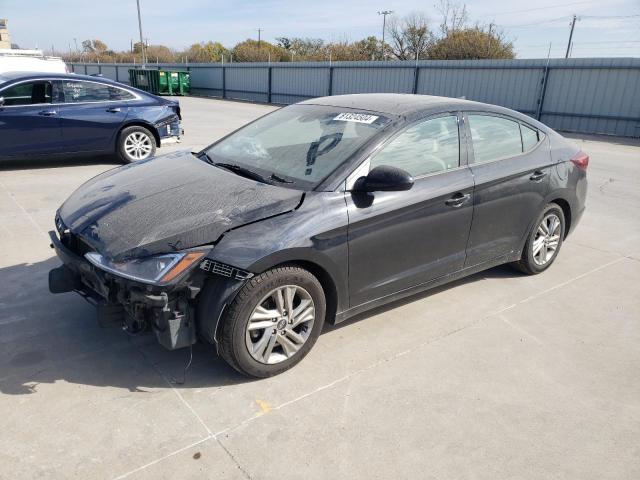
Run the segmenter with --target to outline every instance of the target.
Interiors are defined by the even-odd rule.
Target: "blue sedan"
[[[72,74],[61,74],[22,72],[0,73],[0,159],[6,159],[56,155],[116,154],[126,163],[145,159],[154,155],[157,147],[178,141],[182,132],[179,104],[175,101],[162,98],[105,78]]]

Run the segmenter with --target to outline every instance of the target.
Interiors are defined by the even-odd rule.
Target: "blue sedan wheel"
[[[124,128],[119,137],[119,143],[118,148],[121,159],[125,162],[129,163],[146,159],[154,155],[156,147],[154,136],[146,128],[137,126]]]

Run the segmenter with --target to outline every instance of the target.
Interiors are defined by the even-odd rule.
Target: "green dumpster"
[[[162,70],[142,69],[129,69],[130,82],[132,86],[149,92],[158,95],[187,95],[190,91],[190,72]]]

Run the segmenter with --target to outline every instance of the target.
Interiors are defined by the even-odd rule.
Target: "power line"
[[[568,15],[570,16],[565,16],[553,18],[525,24],[511,25],[504,25],[505,28],[520,28],[525,27],[536,26],[550,23],[554,23],[566,20],[572,20],[574,15]],[[631,15],[609,16],[585,15],[577,15],[578,20],[583,19],[625,19],[640,18],[640,15]]]
[[[535,11],[544,10],[548,10],[554,8],[586,4],[590,4],[597,3],[592,0],[590,1],[585,1],[575,2],[563,4],[554,5],[543,7],[539,7],[521,10],[505,11],[498,12],[481,15],[482,17],[493,16],[498,16],[514,14],[519,13],[525,13]]]
[[[640,13],[635,15],[625,15],[609,16],[587,15],[581,15],[579,16],[583,18],[598,19],[623,19],[636,18],[640,17]]]

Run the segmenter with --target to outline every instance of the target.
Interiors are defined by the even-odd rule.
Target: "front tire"
[[[315,343],[322,330],[326,313],[326,299],[321,285],[315,276],[302,268],[290,266],[274,268],[254,277],[244,285],[224,314],[220,330],[219,350],[222,357],[236,370],[248,376],[263,378],[278,374],[292,367],[304,358]]]
[[[131,163],[149,158],[155,154],[156,148],[156,142],[152,133],[146,128],[139,126],[132,126],[123,129],[118,136],[117,152],[120,159],[125,163]]]
[[[566,226],[564,213],[561,207],[554,203],[551,203],[546,206],[533,225],[526,243],[520,260],[512,264],[515,268],[524,273],[531,275],[538,274],[549,268],[556,259],[562,245]]]

